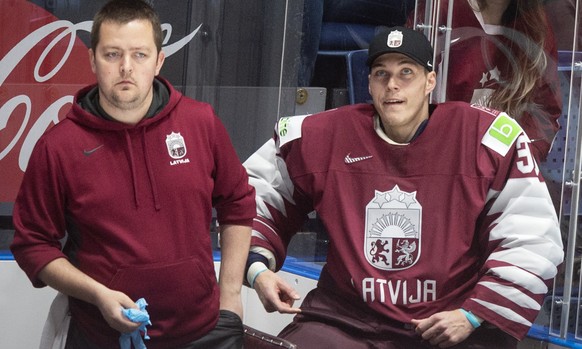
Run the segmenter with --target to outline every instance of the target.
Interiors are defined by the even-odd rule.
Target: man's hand
[[[425,340],[429,341],[431,345],[437,346],[441,348],[448,348],[461,342],[467,338],[475,329],[460,310],[453,311],[446,311],[437,313],[425,319],[414,319],[410,321],[415,327],[415,331]]]
[[[300,298],[299,294],[284,280],[275,273],[270,270],[266,270],[257,276],[254,283],[254,287],[266,311],[271,312],[277,311],[281,313],[286,313],[291,314],[298,313],[302,310],[293,307],[294,302]]]
[[[141,324],[132,321],[122,314],[122,309],[131,309],[129,308],[139,309],[135,303],[128,296],[121,292],[115,291],[108,289],[103,289],[97,294],[96,305],[109,326],[122,333],[129,333],[138,329]]]
[[[140,325],[140,323],[135,323],[126,318],[122,313],[122,309],[138,308],[134,301],[130,299],[127,295],[121,292],[113,290],[98,282],[72,265],[66,258],[57,258],[46,265],[39,273],[39,278],[46,284],[66,295],[79,299],[97,306],[108,324],[116,330],[122,333],[134,332]]]

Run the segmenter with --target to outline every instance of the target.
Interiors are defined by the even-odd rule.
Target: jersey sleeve
[[[540,310],[542,302],[557,271],[557,267],[563,260],[563,249],[557,217],[549,193],[530,150],[530,142],[517,123],[502,113],[492,124],[482,141],[486,153],[497,162],[493,186],[489,189],[487,206],[477,231],[482,246],[486,247],[483,253],[484,263],[480,271],[480,278],[471,295],[463,304],[463,308],[471,311],[488,322],[519,339],[525,336]]]
[[[283,118],[277,123],[275,135],[246,160],[244,164],[249,176],[249,183],[255,188],[256,194],[257,215],[254,221],[251,245],[253,250],[264,255],[267,259],[272,260],[273,254],[275,259],[275,270],[280,270],[285,259],[287,247],[291,239],[302,225],[307,218],[307,214],[313,210],[310,200],[295,185],[289,171],[289,167],[297,168],[300,164],[287,162],[290,154],[299,150],[301,141],[301,128],[304,116],[295,116],[288,118]]]

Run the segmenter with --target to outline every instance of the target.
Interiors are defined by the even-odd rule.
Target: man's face
[[[369,89],[376,109],[382,122],[385,131],[389,137],[398,142],[408,142],[421,122],[428,117],[428,96],[435,86],[437,75],[433,72],[427,73],[423,67],[408,57],[398,53],[388,53],[379,57],[373,62],[369,78]]]
[[[116,119],[123,122],[132,122],[136,120],[124,120],[124,115],[129,115],[133,112],[145,115],[151,103],[153,94],[152,87],[154,78],[159,72],[164,60],[163,52],[158,53],[155,45],[152,26],[147,20],[135,20],[128,23],[120,24],[109,21],[102,23],[99,42],[94,52],[90,50],[90,55],[92,70],[96,75],[99,86],[100,104],[106,112]]]

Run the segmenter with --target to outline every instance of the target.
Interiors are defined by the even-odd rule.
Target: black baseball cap
[[[433,71],[433,50],[430,43],[424,34],[409,28],[398,26],[389,28],[376,36],[369,45],[368,58],[366,63],[370,67],[376,58],[387,53],[400,53],[409,57],[424,67],[429,71]]]

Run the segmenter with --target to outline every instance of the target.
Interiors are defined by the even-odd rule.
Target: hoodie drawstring
[[[154,206],[157,211],[161,210],[161,206],[159,202],[159,197],[154,175],[148,151],[146,136],[146,129],[147,128],[143,127],[141,137],[145,160],[146,168],[154,202]],[[137,177],[135,165],[135,161],[131,139],[131,137],[128,130],[124,130],[127,144],[129,158],[129,162],[132,178],[134,197],[136,208],[138,208],[140,203],[139,198],[137,184]]]
[[[127,144],[127,146],[129,154],[129,160],[133,186],[134,195],[134,199],[136,207],[137,209],[139,206],[138,192],[137,185],[137,177],[134,162],[133,150],[132,147],[131,138],[129,134],[128,130],[124,131]]]
[[[142,144],[144,151],[146,166],[149,180],[151,187],[155,210],[159,211],[161,208],[158,198],[158,192],[153,172],[147,145],[146,134],[146,129],[144,126],[142,129]]]

